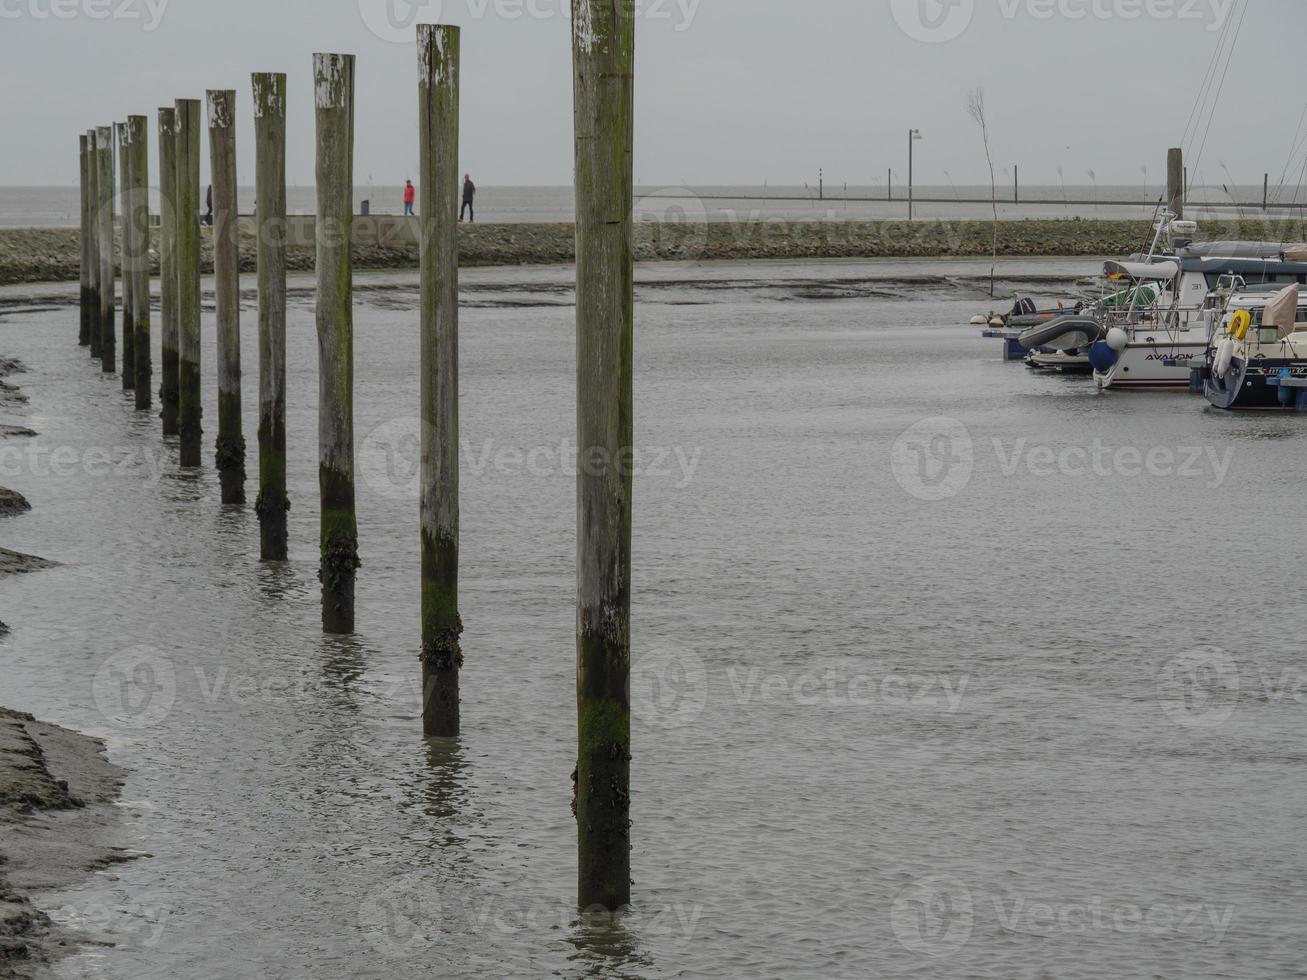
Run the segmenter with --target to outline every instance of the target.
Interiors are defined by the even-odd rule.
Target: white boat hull
[[[1191,358],[1200,361],[1206,356],[1208,341],[1204,339],[1174,343],[1169,341],[1163,344],[1130,344],[1109,372],[1095,372],[1094,379],[1100,390],[1189,390],[1191,373],[1186,360]]]

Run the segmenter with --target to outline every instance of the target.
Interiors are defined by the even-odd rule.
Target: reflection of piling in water
[[[630,903],[630,709],[629,704],[632,496],[633,386],[633,257],[631,245],[633,202],[632,166],[634,18],[631,0],[575,0],[573,16],[575,158],[577,261],[577,349],[578,439],[582,463],[578,471],[578,597],[577,636],[578,762],[576,773],[580,906],[617,909]]]
[[[261,533],[261,558],[265,561],[284,561],[288,558],[286,448],[286,134],[286,74],[263,73],[253,75],[256,153],[257,266],[259,305],[259,382],[260,398],[259,448],[260,491],[257,502]]]
[[[181,439],[180,466],[189,468],[202,466],[201,339],[200,231],[199,226],[201,107],[199,100],[176,100],[176,179],[175,196],[178,330],[179,338],[179,427]]]
[[[318,220],[316,229],[317,325],[319,348],[319,464],[321,519],[321,569],[324,632],[344,635],[354,631],[354,591],[358,561],[353,432],[353,346],[351,232],[353,207],[354,86],[355,64],[353,55],[314,54]]]
[[[215,460],[220,478],[223,504],[241,504],[245,502],[245,442],[242,430],[241,391],[239,244],[235,123],[235,91],[208,91],[209,130],[213,197],[213,239],[217,333],[218,431]]]
[[[160,388],[162,431],[165,436],[179,435],[179,374],[178,291],[176,253],[177,232],[176,221],[176,113],[173,107],[158,109],[160,214],[159,243],[160,262],[161,384]]]
[[[89,175],[89,161],[88,136],[82,133],[79,138],[80,231],[79,236],[80,263],[79,278],[80,283],[79,324],[78,342],[80,346],[89,346],[90,312],[90,280],[89,263],[90,259],[89,236],[90,232]]]
[[[418,27],[420,141],[421,383],[421,512],[422,640],[424,732],[427,737],[457,737],[460,726],[459,677],[463,659],[460,641],[463,628],[458,605],[459,528],[458,303],[458,245],[456,217],[459,205],[459,77],[460,31],[458,27],[423,25]]]
[[[115,329],[116,303],[114,247],[114,203],[115,189],[113,129],[107,126],[97,128],[98,195],[97,224],[99,248],[100,286],[100,355],[102,373],[115,372]]]
[[[129,277],[132,285],[133,329],[131,363],[136,410],[148,411],[152,404],[152,390],[150,264],[150,218],[148,194],[148,118],[143,116],[130,116],[127,123],[128,157],[131,178],[128,198],[125,203],[124,242],[130,259],[124,262],[125,277]],[[124,372],[128,370],[125,357]]]
[[[88,343],[91,357],[97,360],[100,356],[101,330],[100,322],[101,310],[101,274],[99,228],[99,214],[101,206],[99,194],[99,162],[97,129],[90,129],[87,135],[87,197],[88,217],[87,240],[89,285],[90,293],[88,297]]]
[[[118,164],[118,176],[121,207],[120,263],[122,282],[122,332],[121,351],[122,385],[124,391],[131,391],[135,381],[133,356],[135,335],[133,293],[134,289],[132,257],[129,251],[130,222],[131,214],[130,196],[132,181],[127,123],[114,123],[114,133]]]

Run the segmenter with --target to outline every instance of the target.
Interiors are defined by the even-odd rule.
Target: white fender
[[[1213,374],[1222,380],[1228,375],[1233,359],[1235,344],[1233,338],[1227,336],[1218,348],[1213,367]]]
[[[1124,352],[1129,345],[1130,338],[1128,332],[1118,327],[1110,330],[1107,335],[1106,340],[1109,347],[1118,354]]]

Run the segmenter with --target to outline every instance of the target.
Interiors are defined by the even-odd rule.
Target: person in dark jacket
[[[206,213],[203,219],[203,224],[207,226],[212,226],[214,221],[213,198],[213,189],[211,184],[207,187],[206,202]]]
[[[466,174],[463,187],[462,206],[460,213],[460,223],[463,219],[465,213],[468,215],[471,223],[475,222],[474,200],[476,192],[476,188],[471,179],[470,174]]]

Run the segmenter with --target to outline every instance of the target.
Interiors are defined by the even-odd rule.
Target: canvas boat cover
[[[1263,312],[1262,327],[1273,327],[1277,328],[1279,340],[1283,340],[1295,332],[1295,326],[1299,304],[1300,286],[1295,283],[1278,292],[1266,305]]]

